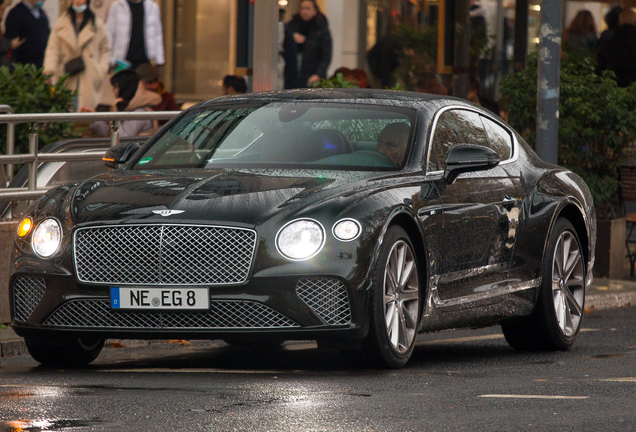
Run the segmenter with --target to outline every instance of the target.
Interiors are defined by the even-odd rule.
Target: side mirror
[[[140,144],[136,142],[129,143],[122,143],[108,149],[103,158],[102,157],[103,162],[107,167],[117,169],[121,165],[129,161],[132,157],[140,148]]]
[[[452,147],[447,153],[445,157],[445,163],[446,167],[444,173],[444,179],[448,184],[452,184],[460,173],[470,172],[490,169],[498,165],[500,161],[499,157],[495,151],[489,148],[481,146],[468,144],[459,144]]]

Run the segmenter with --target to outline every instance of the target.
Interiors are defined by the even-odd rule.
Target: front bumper
[[[210,295],[210,309],[205,311],[120,310],[110,308],[109,286],[79,283],[73,275],[53,275],[44,273],[16,272],[10,280],[10,302],[13,327],[17,334],[24,337],[63,337],[88,336],[111,338],[161,339],[169,338],[192,339],[219,339],[235,337],[247,338],[251,337],[283,339],[360,340],[367,334],[368,281],[349,281],[329,275],[270,277],[253,278],[243,285],[209,287]]]

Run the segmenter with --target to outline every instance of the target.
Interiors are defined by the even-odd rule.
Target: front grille
[[[326,323],[330,325],[343,325],[351,323],[351,317],[348,296],[345,286],[341,281],[334,279],[318,278],[320,279],[300,279],[297,284],[296,289],[297,295]]]
[[[50,316],[45,320],[44,325],[83,328],[118,329],[269,329],[300,327],[296,323],[266,305],[257,302],[247,301],[211,301],[210,310],[203,312],[187,312],[141,311],[136,310],[126,311],[112,311],[109,300],[101,299],[90,300],[73,300],[62,305]]]
[[[81,282],[116,284],[136,284],[213,285],[242,283],[246,281],[254,253],[256,241],[256,233],[252,230],[236,228],[181,225],[138,225],[128,226],[85,228],[77,230],[75,237],[75,264],[78,278]]]
[[[16,277],[13,284],[14,306],[14,320],[18,322],[28,322],[30,316],[45,294],[46,286],[44,279],[41,277],[26,276]]]

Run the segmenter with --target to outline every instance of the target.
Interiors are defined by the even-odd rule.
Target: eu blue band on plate
[[[119,291],[119,287],[111,287],[110,292],[111,290],[111,308],[120,308],[120,302]]]

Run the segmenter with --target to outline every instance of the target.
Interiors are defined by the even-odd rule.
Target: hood
[[[362,189],[369,188],[369,178],[377,177],[379,173],[288,170],[269,170],[259,172],[255,170],[193,170],[175,169],[158,171],[152,170],[120,170],[102,174],[83,183],[75,191],[71,207],[74,223],[78,224],[90,222],[133,220],[153,222],[187,221],[193,223],[230,223],[234,225],[255,226],[279,212],[295,206],[306,206],[338,195],[355,187],[356,181]],[[167,216],[157,215],[162,210],[176,210],[180,213]]]

